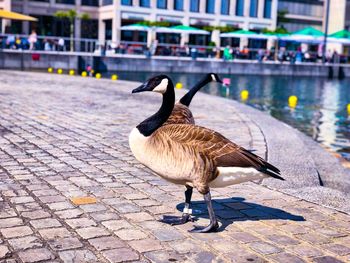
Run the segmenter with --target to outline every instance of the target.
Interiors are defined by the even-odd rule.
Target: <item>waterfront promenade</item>
[[[159,178],[134,159],[128,147],[128,134],[135,125],[158,109],[161,98],[155,94],[130,94],[139,83],[76,77],[43,73],[0,71],[0,262],[24,262],[258,262],[350,262],[350,216],[340,211],[350,212],[346,191],[347,183],[338,175],[346,174],[338,160],[298,132],[266,115],[236,102],[199,93],[194,99],[191,109],[198,124],[218,130],[230,139],[264,157],[281,168],[285,182],[268,179],[263,182],[248,183],[221,189],[212,189],[215,211],[222,224],[218,233],[202,234],[193,234],[186,232],[195,224],[204,225],[208,222],[206,208],[199,193],[194,193],[195,211],[198,221],[181,226],[169,226],[157,221],[164,215],[179,215],[184,198],[183,187],[175,186]],[[336,172],[332,178],[329,169]]]

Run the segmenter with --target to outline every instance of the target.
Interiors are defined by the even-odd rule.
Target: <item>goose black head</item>
[[[216,73],[208,73],[207,75],[208,79],[210,79],[212,81],[220,83],[224,83],[222,81]]]
[[[137,93],[146,91],[150,91],[157,92],[163,94],[167,91],[169,81],[170,81],[169,77],[165,75],[158,75],[149,79],[144,83],[140,86],[132,91],[132,93]]]

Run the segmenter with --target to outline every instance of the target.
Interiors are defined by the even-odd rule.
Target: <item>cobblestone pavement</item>
[[[127,141],[128,134],[132,127],[159,107],[160,98],[154,94],[131,95],[129,91],[137,85],[130,82],[102,80],[34,73],[0,71],[0,262],[150,262],[350,262],[350,216],[267,188],[254,183],[249,183],[212,191],[216,213],[221,222],[220,232],[208,234],[192,234],[187,231],[195,224],[204,225],[208,223],[206,208],[199,193],[194,195],[195,211],[198,221],[181,226],[169,226],[158,221],[164,215],[180,215],[184,189],[165,182],[137,162],[130,153]],[[216,129],[243,146],[256,149],[260,155],[265,155],[264,139],[258,129],[229,103],[215,108],[213,104],[215,98],[199,95],[201,99],[196,104],[195,116],[199,123]]]

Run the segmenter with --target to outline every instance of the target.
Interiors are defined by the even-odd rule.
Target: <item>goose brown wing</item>
[[[183,105],[179,103],[175,103],[174,107],[171,114],[168,119],[163,125],[174,124],[194,124],[194,119],[192,113],[187,106]]]
[[[219,133],[204,127],[194,125],[182,124],[177,124],[175,125],[168,125],[164,127],[164,131],[162,131],[163,126],[159,131],[166,134],[170,140],[191,148],[203,156],[205,156],[211,160],[216,167],[252,167],[271,176],[278,178],[280,173],[279,169],[270,164],[260,157],[243,148],[232,142]],[[269,174],[273,172],[273,175]]]

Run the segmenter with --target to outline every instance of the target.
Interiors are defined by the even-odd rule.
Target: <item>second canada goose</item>
[[[172,112],[175,100],[174,86],[170,78],[165,75],[160,75],[150,79],[131,92],[135,93],[149,91],[161,93],[164,99],[160,108],[155,114],[143,121],[132,130],[129,136],[130,149],[138,161],[148,167],[164,179],[176,184],[184,185],[188,188],[185,193],[185,208],[178,224],[185,223],[189,220],[191,213],[191,198],[193,186],[203,195],[208,209],[210,224],[205,228],[191,230],[195,232],[207,232],[216,231],[219,226],[215,216],[211,200],[210,187],[221,187],[259,179],[267,177],[272,177],[282,180],[279,169],[270,164],[258,156],[237,145],[215,131],[199,126],[187,124],[175,124],[163,125],[167,120]]]
[[[203,87],[207,84],[213,81],[216,82],[223,83],[219,77],[216,73],[208,73],[194,86],[176,103],[175,104],[171,114],[168,119],[165,123],[164,125],[173,124],[195,124],[195,122],[192,113],[189,108],[189,106],[195,94]]]

